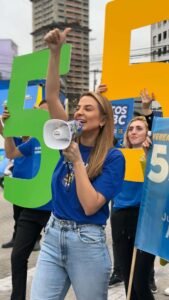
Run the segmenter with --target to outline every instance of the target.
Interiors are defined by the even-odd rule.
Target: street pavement
[[[0,190],[0,300],[9,300],[11,291],[11,278],[10,263],[10,259],[11,249],[2,249],[1,246],[3,243],[9,241],[12,235],[13,229],[12,206],[8,201],[4,200],[2,194],[2,190]],[[169,297],[165,296],[163,292],[165,288],[169,287],[169,264],[164,267],[160,266],[159,262],[159,258],[156,258],[155,268],[156,272],[156,279],[158,288],[158,292],[155,296],[155,300],[169,300]],[[36,262],[38,254],[38,252],[32,252],[31,256],[29,260],[28,282],[27,293],[27,300],[29,300],[31,282],[33,277]],[[117,285],[119,286],[109,288],[108,300],[125,300],[125,297],[123,284]],[[110,228],[110,223],[107,226],[107,241],[110,251],[112,257],[111,237]],[[75,296],[71,288],[68,294],[64,300],[76,300]],[[96,298],[92,300],[97,300]]]

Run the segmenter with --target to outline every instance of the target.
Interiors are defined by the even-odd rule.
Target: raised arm
[[[16,146],[13,138],[11,137],[6,137],[5,140],[5,150],[7,158],[12,159],[23,156],[22,154]]]
[[[107,85],[105,84],[99,84],[99,86],[97,86],[95,92],[98,93],[103,93],[107,91]]]
[[[5,144],[5,150],[7,158],[11,159],[22,156],[21,152],[20,152],[16,146],[13,138],[11,137],[4,137],[5,141],[4,146]],[[8,110],[7,106],[5,106],[2,117],[1,121],[2,120],[0,127],[0,134],[1,134],[4,132],[1,133],[1,129],[3,131],[3,125],[5,121],[9,118],[10,118],[10,114]]]
[[[48,46],[50,51],[50,55],[46,83],[46,99],[48,104],[49,112],[51,116],[51,118],[61,119],[67,121],[68,117],[60,101],[59,96],[60,87],[59,70],[60,53],[61,49],[62,46],[65,41],[67,34],[70,32],[71,28],[67,28],[62,32],[58,29],[51,30],[50,32],[45,35],[44,39]]]
[[[145,116],[147,116],[151,114],[152,112],[151,105],[152,101],[156,100],[155,99],[155,97],[154,93],[150,94],[148,93],[147,89],[143,89],[140,93],[141,98],[142,102],[142,114]]]

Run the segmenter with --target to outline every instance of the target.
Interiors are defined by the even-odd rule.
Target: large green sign
[[[51,177],[59,157],[59,153],[58,151],[47,148],[43,140],[43,125],[49,118],[49,114],[45,111],[36,109],[26,110],[23,109],[26,89],[28,81],[33,80],[41,79],[46,77],[49,55],[49,50],[43,50],[32,54],[16,57],[14,60],[12,71],[12,75],[10,83],[8,103],[8,107],[11,117],[5,123],[4,136],[28,136],[35,137],[40,142],[42,150],[40,168],[38,174],[32,179],[5,178],[5,186],[4,197],[9,201],[19,206],[32,208],[34,207],[38,207],[47,203],[51,198]],[[59,72],[61,76],[68,73],[70,66],[71,46],[65,43],[62,48],[61,55]]]

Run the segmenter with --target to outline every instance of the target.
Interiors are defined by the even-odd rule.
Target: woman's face
[[[93,97],[89,96],[83,96],[80,100],[77,106],[76,111],[74,115],[74,119],[77,120],[78,120],[82,123],[83,127],[83,132],[89,132],[87,131],[94,132],[99,132],[101,126],[105,124],[104,123],[102,115],[99,109],[99,106],[97,102]]]
[[[133,148],[137,148],[141,147],[143,142],[145,141],[147,134],[147,129],[144,123],[140,120],[135,120],[137,121],[133,121],[129,126],[128,131],[128,139],[130,143]]]

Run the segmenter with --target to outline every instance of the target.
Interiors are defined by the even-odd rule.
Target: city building
[[[166,20],[159,22],[152,25],[151,26],[151,61],[168,62],[169,62],[169,20]]]
[[[43,39],[46,32],[57,27],[58,28],[63,29],[66,27],[71,27],[72,31],[70,32],[68,37],[67,42],[72,44],[72,48],[71,65],[69,74],[65,77],[66,85],[66,93],[69,99],[73,100],[79,97],[79,95],[88,90],[89,86],[89,18],[89,0],[30,0],[32,3],[33,29],[32,36],[33,34],[33,50],[35,51],[40,50],[46,48],[46,46]]]
[[[18,53],[18,48],[16,44],[10,39],[0,39],[0,79],[10,79],[12,67],[13,59]]]
[[[151,61],[154,62],[164,62],[168,63],[169,61],[169,20],[164,20],[157,23],[151,25]],[[153,104],[154,110],[157,114],[157,115],[161,113],[161,105],[157,102],[159,101],[155,101],[151,104]]]

